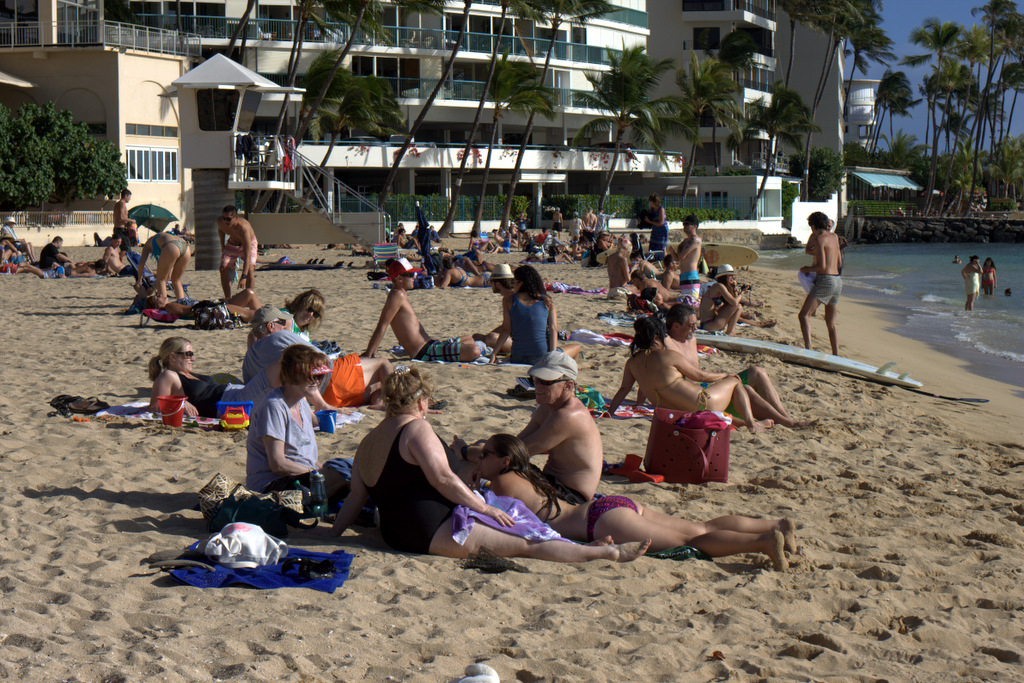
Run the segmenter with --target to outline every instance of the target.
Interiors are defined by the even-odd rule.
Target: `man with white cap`
[[[433,340],[420,324],[406,293],[414,288],[415,276],[423,270],[414,267],[405,257],[388,261],[387,272],[392,284],[375,329],[363,356],[374,358],[386,331],[390,326],[398,342],[414,360],[457,362],[473,362],[482,355],[482,342],[475,342],[472,337],[455,337],[444,340]]]
[[[6,218],[0,231],[0,236],[6,237],[10,237],[13,241],[18,250],[26,256],[31,263],[37,261],[33,247],[29,242],[18,239],[14,229],[16,222],[15,217],[12,215]]]
[[[515,294],[513,273],[511,267],[507,264],[501,263],[496,265],[490,275],[490,285],[493,292],[501,295],[503,306],[505,300]],[[475,333],[472,338],[477,341],[481,341],[492,348],[499,338],[502,325],[500,324],[489,333]],[[503,349],[497,351],[507,353],[511,351],[511,337],[506,342]]]
[[[735,272],[731,264],[724,264],[718,268],[715,280],[701,296],[699,309],[700,329],[707,331],[719,331],[724,329],[727,334],[731,335],[743,310],[739,297],[733,294],[732,282],[735,278]]]
[[[571,357],[562,351],[553,351],[544,355],[528,372],[535,384],[537,407],[525,429],[518,435],[531,455],[547,453],[548,459],[542,472],[558,493],[559,498],[574,504],[582,504],[593,498],[600,478],[603,461],[603,449],[601,435],[589,411],[576,396],[577,365]]]

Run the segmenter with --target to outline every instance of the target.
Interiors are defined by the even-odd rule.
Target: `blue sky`
[[[936,17],[942,21],[953,21],[967,26],[981,22],[980,17],[976,18],[971,15],[971,8],[983,6],[986,0],[883,0],[883,27],[894,43],[893,50],[899,58],[913,54],[922,54],[922,49],[912,44],[909,39],[910,32],[931,17]],[[894,119],[895,128],[916,135],[922,142],[925,136],[926,117],[923,103],[914,112],[912,117]],[[913,69],[893,63],[891,69],[904,71],[910,79],[916,95],[918,86],[930,67]],[[1024,110],[1015,112],[1012,133],[1017,134],[1024,132]],[[885,66],[871,65],[867,77],[879,78],[885,70]],[[883,133],[888,134],[888,115],[883,124]],[[1024,105],[1019,97],[1018,110]]]

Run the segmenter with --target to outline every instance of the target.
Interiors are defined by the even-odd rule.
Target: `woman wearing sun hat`
[[[724,329],[727,334],[731,335],[742,312],[742,307],[737,296],[732,293],[731,281],[735,278],[733,267],[729,264],[724,264],[718,267],[715,280],[702,295],[699,309],[700,329],[708,331],[719,331]]]

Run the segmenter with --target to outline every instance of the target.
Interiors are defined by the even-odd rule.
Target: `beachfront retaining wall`
[[[1024,242],[1024,219],[980,218],[866,218],[856,219],[859,225],[852,226],[854,241],[866,243],[920,242],[966,242],[985,243],[990,242],[1019,243]]]

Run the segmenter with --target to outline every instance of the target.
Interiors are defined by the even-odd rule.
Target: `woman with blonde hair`
[[[217,401],[252,401],[255,408],[274,387],[280,386],[279,373],[280,361],[274,363],[255,375],[245,385],[220,383],[215,376],[193,373],[195,354],[190,340],[175,335],[164,340],[160,347],[157,355],[152,357],[148,364],[148,376],[153,382],[149,411],[158,412],[158,398],[162,396],[183,395],[187,397],[184,407],[185,416],[214,418],[218,416]]]
[[[326,306],[325,298],[317,288],[311,288],[300,293],[293,300],[285,302],[285,309],[293,315],[293,332],[308,341],[310,340],[309,333],[317,331],[322,321]]]
[[[454,450],[443,443],[426,420],[432,387],[428,379],[417,370],[400,367],[384,382],[385,419],[364,438],[357,449],[352,470],[351,490],[331,530],[334,535],[341,535],[354,521],[368,498],[372,497],[379,510],[381,535],[387,544],[397,551],[465,558],[485,546],[500,556],[532,558],[571,562],[599,559],[630,561],[643,554],[649,543],[580,546],[560,540],[542,540],[553,537],[548,528],[526,518],[507,500],[509,513],[497,498],[489,504],[472,492],[455,471],[471,467],[457,457]],[[457,438],[453,446],[460,449],[464,444]]]

